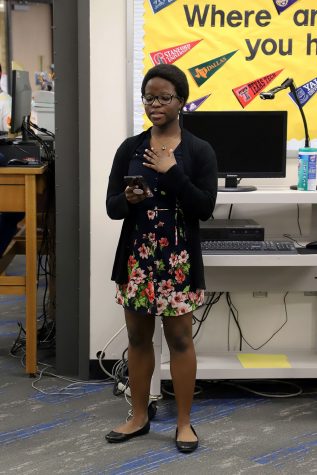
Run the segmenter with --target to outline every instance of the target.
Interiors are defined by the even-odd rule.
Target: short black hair
[[[143,79],[141,87],[141,92],[143,96],[145,93],[145,88],[149,80],[155,77],[159,77],[169,81],[174,85],[177,95],[184,100],[184,104],[187,102],[189,94],[189,87],[187,78],[184,72],[176,66],[171,64],[158,64],[147,71]]]

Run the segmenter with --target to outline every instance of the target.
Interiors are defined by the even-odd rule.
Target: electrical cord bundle
[[[108,341],[102,350],[99,352],[98,357],[99,364],[103,372],[110,378],[114,381],[114,386],[113,391],[114,395],[120,395],[126,392],[128,385],[128,367],[127,360],[125,356],[128,349],[125,349],[122,355],[122,359],[117,361],[113,367],[111,374],[104,366],[102,360],[104,359],[105,355],[107,349],[115,338],[126,328],[125,323]],[[120,383],[123,385],[119,388]]]
[[[38,252],[37,279],[37,289],[43,276],[44,278],[44,289],[42,301],[42,314],[37,318],[38,322],[42,320],[42,325],[38,330],[37,337],[39,348],[51,348],[55,346],[55,322],[50,319],[49,308],[54,314],[55,300],[51,294],[48,298],[49,277],[54,277],[55,271],[55,221],[54,204],[55,196],[54,173],[54,164],[55,152],[48,147],[46,142],[39,135],[35,134],[34,129],[38,130],[54,138],[54,134],[44,129],[29,121],[24,123],[24,130],[27,136],[31,136],[38,143],[45,156],[43,163],[47,162],[47,184],[45,197],[44,210],[42,214],[42,222],[40,223],[41,235],[41,242]],[[9,353],[15,355],[26,345],[25,330],[21,322],[18,322],[19,332],[17,337]],[[29,152],[17,144],[15,146],[25,153]]]
[[[126,391],[129,386],[128,371],[128,360],[124,357],[128,349],[126,348],[122,355],[122,359],[117,361],[113,366],[112,371],[114,381],[113,392],[114,395],[117,396],[124,394],[126,394]]]
[[[198,323],[198,327],[196,331],[193,336],[193,339],[197,336],[200,330],[203,323],[207,318],[211,309],[211,307],[217,303],[220,299],[223,294],[223,292],[213,292],[207,299],[205,304],[205,308],[202,317],[200,318],[196,317],[193,313],[193,324],[194,326],[197,322]]]
[[[288,315],[286,303],[286,299],[288,292],[285,293],[283,298],[285,313],[285,320],[276,331],[274,331],[272,335],[265,341],[261,345],[257,347],[252,346],[244,337],[242,331],[239,321],[239,313],[233,303],[229,292],[226,292],[226,298],[229,309],[229,314],[228,337],[228,345],[229,343],[229,337],[230,317],[232,316],[237,327],[239,332],[240,339],[239,350],[242,351],[242,342],[245,342],[250,348],[254,350],[258,350],[265,346],[286,324],[288,321]]]
[[[66,395],[73,396],[81,396],[86,393],[85,386],[94,386],[105,385],[109,384],[109,377],[105,380],[95,382],[91,381],[87,382],[88,381],[78,380],[69,378],[47,371],[53,366],[43,363],[39,362],[38,364],[44,366],[42,370],[38,371],[38,376],[32,383],[32,388],[33,388],[42,394],[50,396],[62,396]],[[37,383],[42,379],[43,375],[50,376],[62,380],[70,382],[66,387],[59,388],[58,390],[46,391],[38,387]]]

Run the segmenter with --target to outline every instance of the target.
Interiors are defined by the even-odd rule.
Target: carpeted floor
[[[123,396],[114,396],[112,382],[94,382],[74,384],[70,381],[43,374],[39,381],[24,375],[22,347],[12,357],[10,352],[19,330],[17,322],[24,323],[24,298],[1,295],[0,301],[0,474],[46,475],[53,474],[134,474],[196,474],[231,475],[312,474],[317,472],[317,384],[313,380],[279,382],[267,381],[248,382],[236,381],[197,381],[200,391],[195,398],[192,410],[192,422],[200,438],[200,446],[196,452],[188,455],[180,454],[174,446],[175,424],[175,402],[173,397],[166,394],[172,391],[169,382],[163,382],[164,398],[158,402],[158,409],[149,434],[119,445],[109,444],[104,440],[104,434],[124,419],[130,408]],[[55,365],[53,348],[45,347],[39,350],[40,367],[54,374],[54,369],[43,364]],[[294,383],[303,389],[303,393],[296,397],[267,397],[256,393],[270,394],[295,393],[299,387],[289,384]],[[238,384],[248,388],[243,390]]]

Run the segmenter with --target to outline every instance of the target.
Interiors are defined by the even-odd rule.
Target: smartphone
[[[145,179],[142,175],[133,175],[128,176],[124,176],[124,180],[126,184],[130,187],[134,187],[133,192],[136,194],[141,194],[146,193],[144,194],[148,197],[152,197],[153,193],[151,192],[150,188]]]

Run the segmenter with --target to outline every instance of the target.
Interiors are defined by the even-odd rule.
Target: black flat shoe
[[[142,428],[134,432],[130,433],[127,434],[114,431],[109,432],[111,433],[106,434],[105,439],[110,443],[117,443],[124,442],[135,437],[141,436],[147,434],[150,430],[150,421],[148,421]]]
[[[194,429],[191,424],[191,429],[196,437],[197,437],[197,441],[192,441],[194,442],[188,441],[179,441],[177,440],[178,432],[178,428],[176,428],[175,441],[176,446],[179,451],[184,453],[188,453],[192,452],[196,450],[198,446],[198,437]]]

